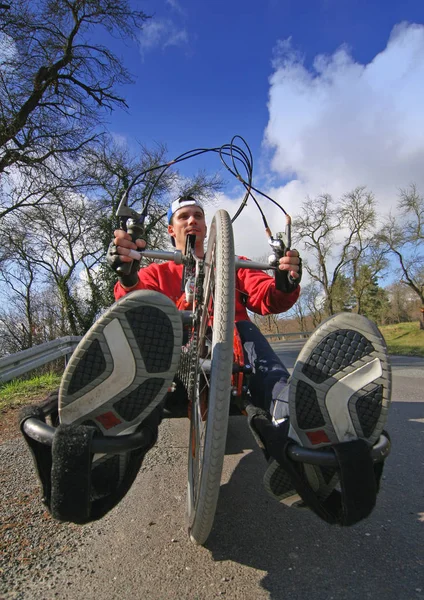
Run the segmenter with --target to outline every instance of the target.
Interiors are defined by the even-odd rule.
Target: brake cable
[[[247,204],[249,197],[252,199],[260,213],[269,242],[276,255],[282,256],[286,250],[291,248],[291,218],[284,208],[274,199],[254,186],[252,182],[253,172],[253,158],[251,150],[244,138],[239,135],[234,135],[230,142],[219,147],[205,148],[196,148],[185,152],[168,162],[150,167],[136,175],[131,183],[124,192],[116,212],[121,228],[127,231],[135,238],[145,231],[144,225],[148,212],[149,205],[160,181],[170,167],[186,160],[211,152],[217,153],[223,165],[245,188],[246,192],[235,214],[231,220],[232,224],[237,219]],[[286,225],[285,232],[280,234],[282,238],[274,238],[263,210],[253,192],[267,199],[279,208],[286,217]],[[134,186],[145,181],[148,174],[160,170],[160,171],[150,188],[149,192],[143,204],[141,214],[128,206],[129,194]],[[157,218],[153,225],[150,225],[149,229],[155,226],[166,214],[166,212]],[[244,178],[240,171],[241,166],[247,172]],[[239,145],[241,143],[244,148]]]

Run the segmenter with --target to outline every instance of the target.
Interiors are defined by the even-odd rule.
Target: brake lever
[[[273,251],[273,254],[269,256],[268,261],[270,265],[278,268],[278,262],[280,258],[284,257],[291,248],[291,243],[292,239],[291,234],[291,217],[286,214],[286,224],[285,231],[281,233],[281,238],[274,238],[269,230],[269,237],[268,241]],[[290,286],[298,282],[286,271],[282,271],[279,276],[286,277]]]
[[[273,254],[269,258],[269,264],[275,266],[277,265],[278,259],[284,257],[287,251],[291,249],[291,219],[289,215],[287,215],[286,218],[287,219],[286,224],[285,231],[281,233],[281,238],[274,238],[270,230],[268,228],[267,232],[269,237],[268,241],[273,250]]]
[[[122,197],[117,209],[116,214],[119,220],[119,225],[121,229],[130,234],[133,242],[145,233],[144,223],[146,216],[145,210],[140,214],[132,208],[128,206],[128,191],[126,190]],[[129,275],[132,269],[133,262],[125,263],[116,268],[118,275]]]

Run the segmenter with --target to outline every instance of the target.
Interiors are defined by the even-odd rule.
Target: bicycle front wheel
[[[196,381],[191,405],[188,468],[188,527],[191,540],[199,545],[204,544],[212,528],[218,500],[227,434],[231,388],[231,380],[233,361],[233,345],[235,306],[235,266],[233,232],[230,217],[226,211],[220,209],[215,215],[211,225],[205,261],[201,316],[197,349],[197,362]]]

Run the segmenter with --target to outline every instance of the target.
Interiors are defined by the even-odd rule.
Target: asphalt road
[[[424,359],[392,357],[394,388],[388,427],[393,443],[392,453],[387,461],[377,507],[369,519],[351,528],[329,526],[307,511],[283,507],[268,497],[261,484],[265,463],[261,453],[255,446],[243,417],[232,417],[218,508],[213,530],[205,547],[196,547],[188,539],[185,526],[186,466],[188,423],[186,419],[166,421],[161,427],[160,443],[151,453],[129,494],[109,515],[99,522],[88,526],[90,532],[81,547],[71,554],[49,585],[34,583],[22,598],[64,599],[207,600],[218,597],[234,600],[288,599],[343,600],[363,599],[394,600],[424,599]],[[288,368],[292,367],[302,342],[286,342],[275,346]]]

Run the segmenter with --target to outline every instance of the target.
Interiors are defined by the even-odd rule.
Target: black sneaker
[[[59,416],[61,424],[83,424],[93,426],[105,435],[120,435],[130,433],[151,413],[164,397],[173,380],[174,375],[178,367],[182,341],[182,326],[181,315],[172,301],[162,294],[150,290],[134,291],[123,297],[102,315],[82,339],[73,353],[62,378],[59,394]]]
[[[39,440],[25,437],[32,451],[38,473],[43,486],[43,501],[55,519],[83,524],[101,518],[121,501],[132,485],[141,467],[145,455],[156,442],[162,411],[161,403],[171,385],[178,367],[182,340],[182,315],[171,300],[162,294],[148,290],[131,292],[116,303],[100,317],[83,338],[74,352],[63,375],[59,392],[46,400],[45,408],[50,412],[55,429],[51,446],[43,445]],[[131,434],[136,432],[145,445],[114,453],[101,454],[93,452],[95,437]],[[25,420],[32,416],[44,420],[44,412],[38,406],[35,411],[22,415],[21,424],[23,431]]]
[[[289,382],[289,403],[290,425],[289,436],[300,445],[309,448],[320,448],[361,438],[372,445],[378,440],[386,422],[391,393],[391,372],[385,341],[376,325],[363,316],[351,313],[340,313],[323,322],[308,340],[299,355]],[[264,477],[264,484],[268,492],[281,502],[291,505],[299,500],[286,473],[275,460],[271,459]],[[303,464],[304,474],[312,488],[320,500],[325,500],[339,482],[336,469]]]
[[[144,425],[156,430],[153,434],[157,438],[157,427],[161,417],[154,413],[170,387],[178,367],[182,341],[182,324],[181,315],[172,301],[161,293],[149,290],[134,291],[123,297],[102,315],[82,339],[72,355],[62,378],[59,394],[59,419],[61,424],[84,425],[94,427],[106,437],[132,433]],[[132,453],[115,455],[94,455],[91,475],[92,483],[91,496],[92,500],[106,497],[133,477],[128,475],[134,469],[130,463]]]

